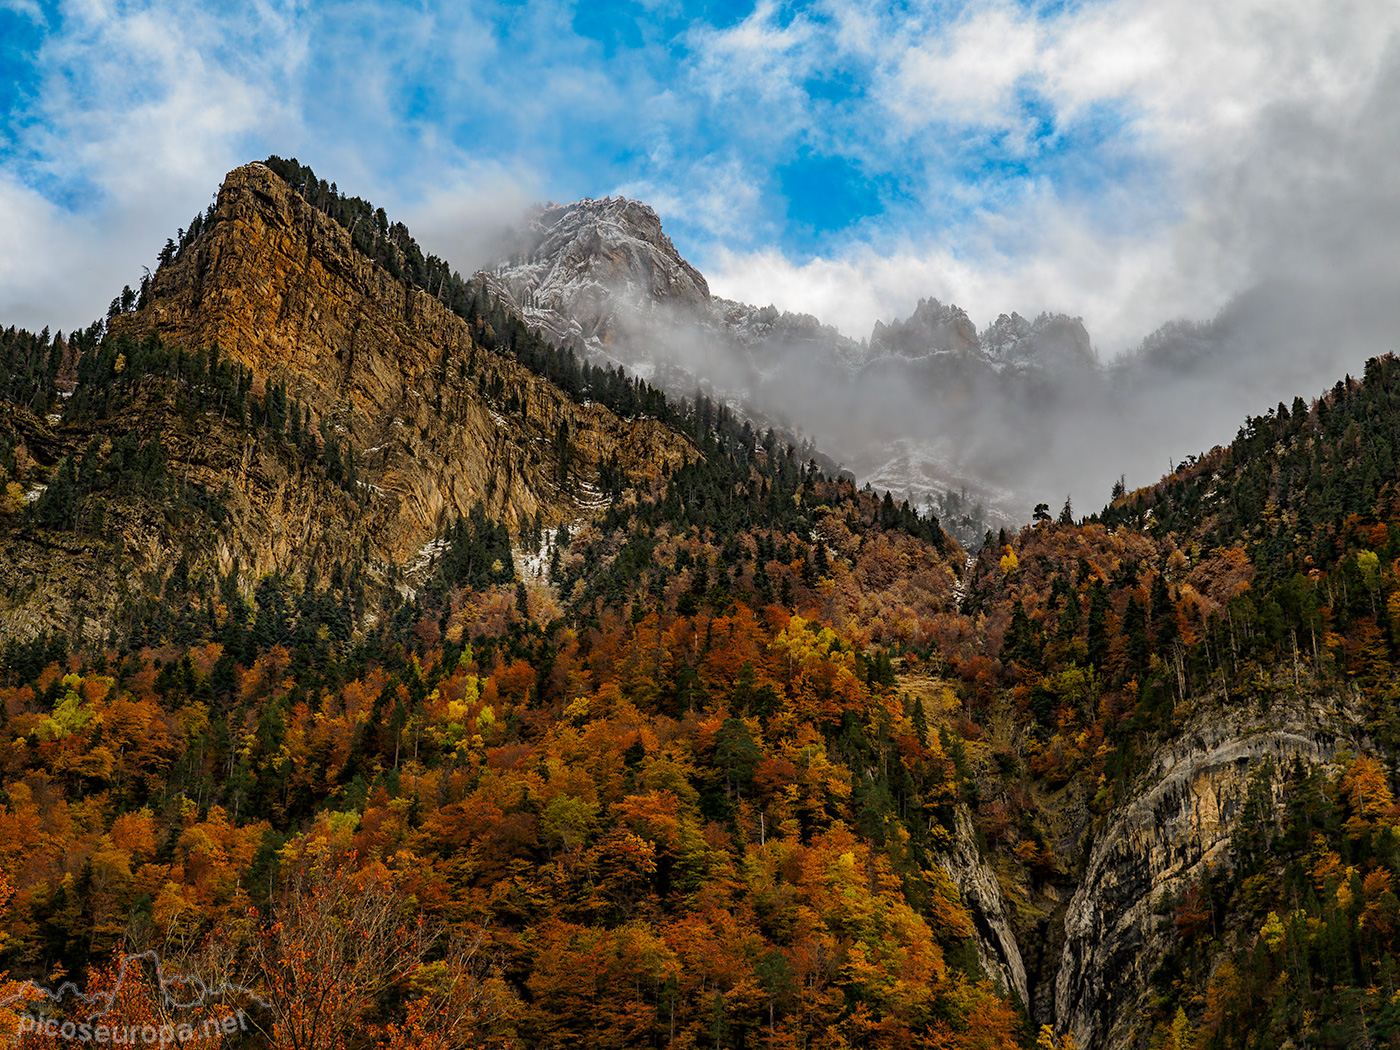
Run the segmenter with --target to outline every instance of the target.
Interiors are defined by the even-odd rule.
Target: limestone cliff
[[[408,286],[353,248],[347,231],[312,207],[263,164],[251,164],[229,173],[206,231],[157,272],[142,310],[116,318],[112,327],[139,335],[151,330],[189,349],[218,343],[225,355],[250,366],[263,383],[281,383],[313,412],[312,424],[350,443],[364,483],[358,499],[364,537],[387,561],[402,563],[446,522],[482,499],[489,514],[515,527],[538,514],[549,524],[579,517],[595,499],[589,490],[601,464],[613,460],[632,479],[645,479],[696,454],[691,444],[653,419],[622,420],[598,405],[575,403],[561,390],[518,364],[477,347],[467,324],[430,295]],[[294,484],[242,485],[236,487],[281,525],[258,557],[274,562],[302,551],[325,519]]]
[[[193,574],[242,572],[307,571],[313,562],[321,572],[334,561],[351,562],[373,547],[375,513],[363,497],[358,501],[287,446],[261,441],[255,431],[212,412],[190,413],[169,401],[166,386],[151,384],[139,390],[113,414],[96,421],[65,423],[51,431],[29,434],[29,449],[49,464],[66,454],[77,456],[92,442],[104,462],[110,460],[115,439],[126,432],[158,437],[169,459],[169,481],[164,491],[136,491],[119,486],[106,488],[87,506],[86,515],[72,530],[13,529],[6,537],[5,556],[0,562],[0,637],[30,638],[48,631],[99,641],[111,627],[129,628],[142,613],[141,598],[158,592],[183,557]]]
[[[1361,740],[1360,716],[1346,702],[1300,694],[1278,696],[1266,706],[1202,702],[1183,734],[1154,753],[1149,770],[1139,779],[1137,796],[1111,815],[1095,839],[1065,918],[1065,942],[1055,986],[1055,1023],[1060,1031],[1072,1030],[1081,1050],[1104,1050],[1135,1045],[1135,1026],[1144,1013],[1151,976],[1176,941],[1173,923],[1161,914],[1209,869],[1230,864],[1229,842],[1246,797],[1251,770],[1271,756],[1281,772],[1297,758],[1306,764],[1328,764],[1338,749]],[[1275,778],[1273,801],[1281,811],[1280,776]]]
[[[954,838],[950,849],[936,858],[961,892],[974,920],[979,963],[1009,993],[1014,991],[1024,1005],[1029,1003],[1027,976],[1017,940],[1012,929],[997,877],[981,856],[971,818],[966,806],[959,805],[957,812]]]

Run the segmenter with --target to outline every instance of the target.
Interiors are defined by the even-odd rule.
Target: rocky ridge
[[[364,534],[387,562],[403,563],[447,522],[482,500],[489,514],[515,528],[538,515],[547,524],[576,519],[593,499],[588,488],[603,463],[613,460],[629,477],[644,479],[697,454],[690,444],[653,419],[621,420],[599,405],[574,403],[558,388],[512,361],[477,347],[466,323],[431,296],[408,286],[352,248],[347,232],[307,203],[264,165],[254,163],[231,172],[221,188],[212,226],[155,275],[144,309],[114,318],[113,329],[140,335],[152,331],[188,349],[217,343],[226,355],[248,366],[265,383],[285,383],[289,395],[311,407],[314,424],[346,439],[361,464]],[[247,489],[247,498],[272,510],[276,519],[300,516],[296,492]],[[306,550],[305,526],[266,546],[253,570]],[[573,474],[567,484],[559,484],[558,437],[566,433]]]
[[[868,341],[856,342],[815,317],[713,297],[703,276],[677,252],[652,208],[636,201],[610,197],[543,209],[522,225],[501,261],[478,276],[494,294],[513,305],[535,331],[596,361],[621,366],[678,396],[704,387],[758,423],[808,435],[835,460],[924,506],[932,498],[973,485],[972,501],[984,504],[990,523],[1015,522],[1019,481],[1007,478],[1006,434],[988,432],[988,422],[1024,419],[1027,404],[1055,397],[1053,390],[1102,377],[1095,352],[1081,319],[1044,313],[1033,321],[1005,313],[983,332],[959,307],[924,298],[907,319],[876,323]],[[890,469],[889,444],[923,427],[913,438],[939,451],[903,471]],[[839,420],[825,404],[837,389],[845,394]]]

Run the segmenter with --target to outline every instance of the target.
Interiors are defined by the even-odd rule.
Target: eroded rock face
[[[512,361],[477,348],[466,323],[427,293],[411,288],[355,250],[346,231],[307,203],[263,164],[251,164],[230,173],[221,189],[211,227],[155,276],[145,308],[115,321],[138,336],[151,329],[189,349],[215,344],[266,382],[285,383],[289,395],[312,408],[312,428],[322,425],[354,449],[363,484],[357,498],[369,541],[388,561],[404,562],[447,521],[483,500],[488,513],[515,528],[539,514],[548,525],[578,517],[595,498],[588,485],[611,457],[634,479],[651,478],[697,453],[687,441],[653,420],[623,421],[598,405],[579,405],[551,384]],[[295,484],[239,486],[275,521],[286,521],[286,544],[270,543],[263,561],[296,554],[322,519],[313,508],[301,506]],[[560,433],[567,434],[568,474],[559,467]]]
[[[1009,992],[1015,991],[1024,1005],[1030,1002],[1025,968],[996,875],[981,857],[970,815],[965,806],[958,806],[953,848],[936,858],[962,894],[975,923],[979,961],[983,969]]]
[[[1200,711],[1182,737],[1158,751],[1135,799],[1112,816],[1092,846],[1081,883],[1071,899],[1065,920],[1065,943],[1055,987],[1056,1030],[1072,1030],[1082,1050],[1133,1046],[1133,1031],[1148,996],[1150,976],[1175,943],[1176,931],[1158,912],[1159,903],[1178,898],[1210,868],[1230,864],[1229,841],[1248,792],[1250,771],[1271,756],[1277,765],[1273,802],[1281,813],[1281,775],[1296,758],[1307,764],[1327,764],[1344,744],[1356,745],[1360,735],[1360,716],[1328,699],[1306,697],[1278,701],[1262,712],[1235,702]]]

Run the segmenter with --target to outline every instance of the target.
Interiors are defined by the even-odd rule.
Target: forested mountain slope
[[[1193,459],[1154,487],[1127,494],[1081,525],[1045,519],[981,552],[964,607],[986,617],[987,653],[973,643],[943,647],[994,726],[1006,719],[998,762],[1026,761],[1029,789],[981,805],[1013,844],[1037,816],[1067,832],[1054,852],[1077,859],[1046,874],[1052,888],[1039,899],[1066,928],[1043,979],[1054,981],[1055,1019],[1090,1045],[1138,1045],[1168,1038],[1176,1017],[1199,1028],[1197,1046],[1358,1045],[1369,1038],[1384,1046],[1395,1024],[1391,970],[1395,869],[1392,792],[1395,751],[1397,559],[1396,476],[1390,456],[1400,362],[1382,357],[1311,403],[1299,400],[1246,422],[1233,444]]]
[[[6,880],[6,961],[12,972],[40,980],[60,970],[111,986],[117,954],[154,948],[173,971],[239,974],[273,1009],[257,1018],[275,1045],[692,1044],[835,1041],[1010,1046],[1016,1011],[981,974],[970,915],[932,855],[953,825],[956,796],[936,738],[899,700],[888,655],[855,647],[911,636],[951,602],[960,555],[933,521],[832,479],[706,401],[682,406],[532,342],[489,304],[468,303],[461,320],[372,262],[264,169],[232,174],[214,210],[171,247],[153,280],[102,324],[68,340],[8,332],[5,549],[10,566],[31,558],[30,585],[7,588],[0,853]],[[570,425],[543,443],[533,433],[561,413]],[[325,952],[353,955],[352,973],[329,965]],[[633,418],[620,421],[592,399],[605,396]],[[520,462],[513,475],[478,446]]]
[[[1393,800],[1400,532],[1394,504],[1397,361],[1381,358],[1319,399],[1248,420],[1236,440],[1079,522],[1069,507],[966,555],[929,516],[852,484],[705,398],[685,403],[551,346],[372,207],[281,163],[297,188],[258,164],[233,172],[215,207],[170,243],[150,283],[117,299],[108,321],[64,338],[10,330],[0,340],[0,566],[0,894],[6,896],[0,962],[14,978],[112,988],[122,954],[152,950],[174,971],[248,989],[249,1044],[289,1046],[1061,1047],[1071,1032],[1081,1047],[1387,1046],[1395,1030],[1400,807]],[[165,1008],[152,987],[127,985],[122,1008],[147,1019]]]

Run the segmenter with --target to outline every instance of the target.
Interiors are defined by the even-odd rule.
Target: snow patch
[[[612,500],[601,492],[597,487],[587,482],[580,482],[578,488],[582,496],[575,501],[581,509],[590,510],[596,510],[605,508],[611,505]]]
[[[518,573],[523,580],[527,582],[547,585],[551,583],[549,576],[549,565],[553,546],[547,543],[542,545],[540,553],[532,553],[522,548],[512,547],[512,557]]]
[[[416,574],[431,564],[435,556],[446,551],[450,548],[450,543],[444,538],[434,538],[425,543],[416,553],[413,561],[407,570],[408,575]]]

